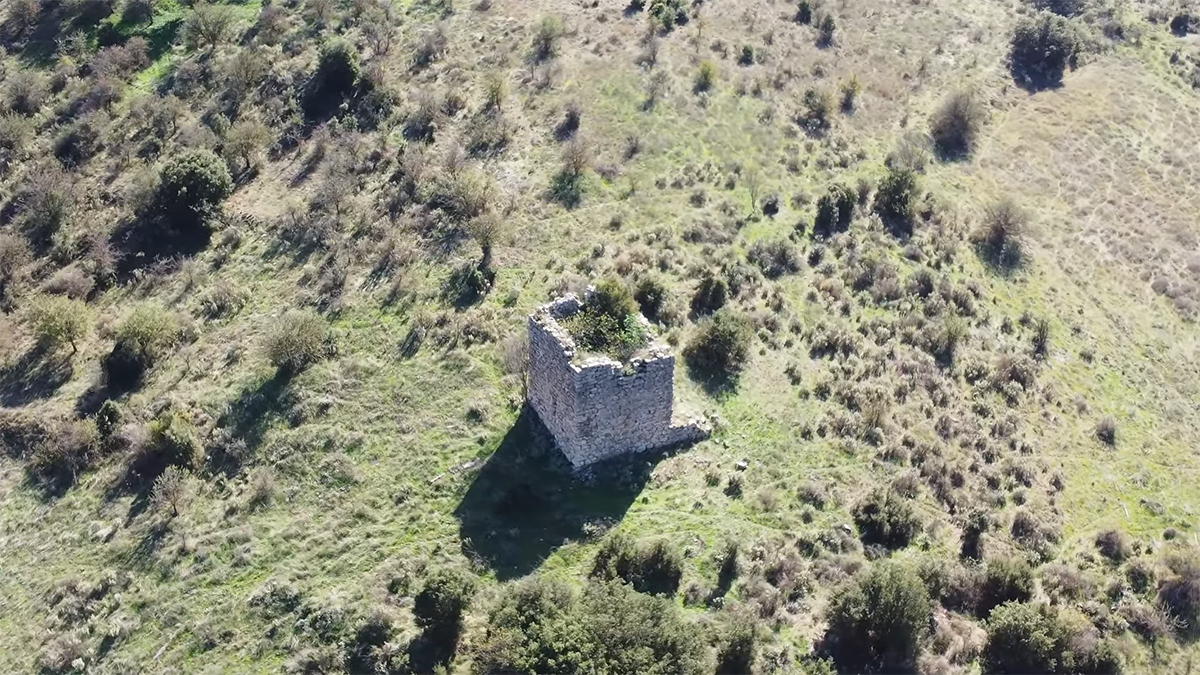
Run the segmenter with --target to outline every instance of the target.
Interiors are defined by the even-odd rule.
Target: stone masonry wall
[[[582,305],[575,296],[570,294],[538,309],[529,319],[530,360],[529,401],[572,465],[581,467],[619,455],[697,441],[706,437],[710,431],[702,424],[694,422],[677,426],[672,423],[674,357],[665,345],[652,345],[644,358],[633,359],[627,369],[608,357],[593,357],[580,364],[571,363],[576,354],[574,340],[558,322],[578,312]]]

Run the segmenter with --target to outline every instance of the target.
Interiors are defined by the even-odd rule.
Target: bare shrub
[[[1095,436],[1102,442],[1111,446],[1115,445],[1117,437],[1117,424],[1115,418],[1110,415],[1106,415],[1097,422],[1095,429]]]
[[[232,7],[225,5],[216,5],[200,2],[195,5],[185,21],[182,29],[185,41],[190,49],[206,49],[211,51],[232,38],[237,19]]]
[[[265,347],[267,355],[271,363],[283,373],[295,373],[328,356],[332,350],[332,337],[326,320],[313,313],[294,310],[284,314],[268,336]]]
[[[968,90],[960,90],[949,95],[941,104],[930,120],[931,134],[935,148],[943,159],[958,159],[968,157],[975,147],[979,133],[987,113],[975,93]]]
[[[1006,197],[987,209],[982,227],[973,234],[972,239],[981,258],[990,265],[1001,270],[1013,270],[1023,263],[1025,234],[1029,224],[1029,215],[1012,200]]]

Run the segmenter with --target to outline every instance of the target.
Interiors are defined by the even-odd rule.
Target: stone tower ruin
[[[702,420],[689,420],[679,425],[673,421],[673,380],[675,360],[667,345],[652,343],[641,356],[624,365],[606,356],[591,356],[576,364],[576,342],[559,322],[580,311],[583,305],[574,294],[568,294],[536,310],[529,318],[530,357],[528,395],[530,404],[573,466],[579,468],[619,455],[696,442],[707,437],[711,430]]]

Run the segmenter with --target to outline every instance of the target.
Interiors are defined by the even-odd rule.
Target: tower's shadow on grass
[[[456,509],[464,552],[486,563],[501,580],[522,576],[535,570],[551,552],[570,541],[588,536],[587,524],[603,525],[618,522],[644,486],[656,461],[662,457],[662,453],[649,453],[614,459],[589,467],[587,480],[574,474],[570,465],[555,447],[551,436],[531,409],[527,405],[492,455],[488,458]]]

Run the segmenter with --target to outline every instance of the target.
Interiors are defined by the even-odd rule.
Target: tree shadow
[[[50,397],[73,376],[74,371],[71,357],[53,353],[43,346],[39,345],[30,350],[14,363],[0,372],[0,406],[9,407],[21,406],[36,400]]]
[[[289,386],[293,377],[291,372],[281,369],[275,372],[272,376],[244,388],[234,401],[230,403],[217,422],[218,427],[226,430],[235,438],[245,443],[247,448],[254,449],[261,445],[264,436],[273,421],[279,419],[282,412],[286,407],[291,391]]]
[[[460,537],[465,554],[484,561],[502,581],[533,572],[546,557],[567,541],[585,537],[588,523],[609,523],[619,521],[648,480],[653,463],[661,454],[644,454],[615,458],[589,467],[587,480],[574,473],[534,411],[526,405],[516,421],[476,476],[454,513],[460,522]]]
[[[699,384],[707,395],[718,400],[723,400],[736,393],[740,380],[740,373],[731,374],[722,372],[713,372],[697,367],[685,359],[685,366],[689,377],[694,381]]]

